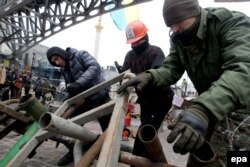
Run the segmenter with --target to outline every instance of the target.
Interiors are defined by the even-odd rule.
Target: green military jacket
[[[163,65],[160,68],[148,70],[154,76],[154,84],[157,86],[175,84],[182,76],[185,70],[190,78],[199,94],[199,97],[194,100],[194,104],[197,104],[214,115],[218,120],[222,120],[225,116],[227,114],[233,111],[246,112],[250,113],[250,18],[239,12],[230,11],[224,8],[201,8],[201,22],[196,36],[202,41],[201,45],[197,51],[192,53],[187,49],[185,49],[179,42],[171,43],[170,53],[169,54],[164,61]]]

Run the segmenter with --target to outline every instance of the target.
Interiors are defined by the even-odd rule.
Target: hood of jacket
[[[47,58],[51,65],[56,66],[58,66],[52,62],[52,56],[57,55],[61,56],[66,62],[67,65],[68,63],[68,55],[69,55],[67,51],[68,49],[68,48],[65,50],[59,47],[50,47],[52,48],[48,49],[47,53],[45,54],[47,54]]]

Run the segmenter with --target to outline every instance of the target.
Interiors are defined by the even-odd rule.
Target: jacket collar
[[[205,37],[206,39],[206,35],[205,31],[206,33],[207,17],[208,11],[207,11],[203,8],[201,8],[201,19],[199,28],[197,32],[197,37],[203,41],[204,39]]]

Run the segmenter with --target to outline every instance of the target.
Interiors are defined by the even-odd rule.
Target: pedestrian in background
[[[183,98],[186,97],[187,91],[187,82],[185,78],[184,78],[181,85],[182,96]]]
[[[39,101],[42,95],[42,81],[40,77],[38,77],[35,82],[35,84],[33,89],[35,93],[35,96]]]
[[[4,86],[6,78],[6,70],[4,66],[5,65],[1,63],[0,66],[0,92],[1,90]]]
[[[27,72],[28,73],[23,73],[23,82],[25,95],[29,94],[31,86],[31,75]]]
[[[1,63],[0,66],[0,98],[1,96],[0,100],[5,101],[3,100],[8,100],[8,92],[9,92],[6,88],[5,90],[6,84],[5,85],[6,79],[6,69],[4,65],[4,64]]]
[[[23,81],[22,80],[23,78],[22,73],[18,73],[18,71],[15,73],[17,73],[17,77],[15,81],[15,83],[14,94],[15,98],[19,99],[21,96],[23,85]]]
[[[13,67],[11,67],[7,72],[6,85],[10,87],[10,97],[11,99],[16,98],[15,95],[15,82],[17,78],[17,74],[15,68]]]

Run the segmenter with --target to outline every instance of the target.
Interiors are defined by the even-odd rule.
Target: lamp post
[[[100,41],[101,31],[103,28],[103,26],[101,24],[101,17],[100,15],[98,22],[98,23],[99,24],[95,25],[96,31],[95,46],[94,52],[94,56],[98,62],[98,57],[99,47]]]

